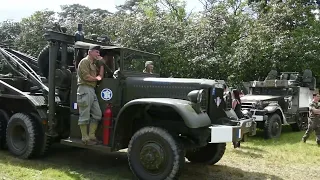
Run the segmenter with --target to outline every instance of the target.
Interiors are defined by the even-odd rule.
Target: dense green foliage
[[[272,66],[281,71],[301,71],[309,67],[318,77],[320,73],[320,65],[319,61],[320,47],[319,39],[320,31],[320,24],[313,12],[319,7],[305,0],[288,0],[284,2],[278,0],[260,1],[229,0],[225,1],[213,0],[199,0],[203,5],[203,11],[197,12],[187,12],[184,0],[128,0],[125,4],[118,7],[118,11],[114,14],[102,9],[91,9],[78,4],[61,6],[61,12],[43,11],[35,12],[32,16],[24,18],[19,22],[4,21],[0,25],[0,38],[2,42],[13,44],[19,50],[37,56],[39,52],[46,43],[43,36],[46,25],[52,25],[55,20],[68,27],[68,32],[73,34],[76,30],[77,23],[83,23],[86,36],[91,34],[108,35],[114,43],[160,54],[163,61],[161,72],[163,76],[223,79],[229,80],[233,82],[246,81],[265,77]]]

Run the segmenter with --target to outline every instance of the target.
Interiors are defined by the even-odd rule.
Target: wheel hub
[[[155,170],[160,168],[163,163],[164,159],[164,153],[160,145],[159,145],[155,143],[148,143],[147,145],[143,146],[143,147],[140,152],[140,160],[145,169],[151,170]]]
[[[27,142],[25,141],[27,141],[27,137],[25,129],[21,126],[16,126],[13,130],[12,136],[12,140],[13,146],[17,149],[21,149],[25,148]]]
[[[272,125],[272,129],[273,135],[276,135],[278,133],[280,126],[279,128],[279,123],[278,122],[274,122]]]

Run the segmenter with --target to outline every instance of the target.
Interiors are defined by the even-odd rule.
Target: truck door
[[[96,89],[96,93],[99,103],[102,113],[106,109],[107,105],[107,104],[111,104],[113,112],[115,113],[118,111],[121,106],[122,89],[120,86],[120,79],[108,78],[104,78]]]

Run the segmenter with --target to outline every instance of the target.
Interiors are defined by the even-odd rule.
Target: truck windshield
[[[280,96],[284,96],[288,94],[288,88],[275,88],[277,87],[272,88],[268,87],[269,88],[255,87],[251,87],[253,88],[249,88],[251,89],[251,93],[255,95],[269,95]]]
[[[148,73],[152,72],[152,74],[159,74],[160,70],[160,58],[158,55],[144,52],[130,49],[125,49],[124,53],[123,64],[124,64],[123,69],[125,71],[129,71],[133,72]],[[147,66],[146,68],[146,64],[149,64],[148,68]],[[149,70],[152,69],[151,71]]]

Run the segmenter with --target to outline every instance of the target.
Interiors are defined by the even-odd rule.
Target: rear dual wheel
[[[9,120],[9,116],[6,111],[5,111],[1,109],[0,110],[0,149],[7,149],[6,136],[6,132],[7,124]]]
[[[7,126],[6,135],[6,140],[9,151],[14,155],[20,158],[26,159],[36,157],[43,155],[47,149],[47,145],[49,142],[45,135],[40,123],[34,115],[30,115],[22,113],[15,113],[10,119]]]

